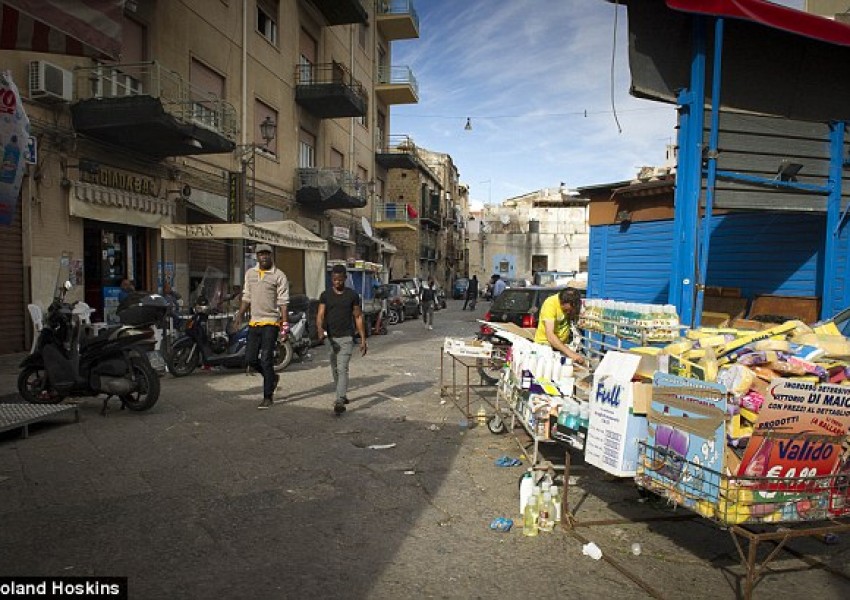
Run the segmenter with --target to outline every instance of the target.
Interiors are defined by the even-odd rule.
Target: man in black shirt
[[[347,272],[343,265],[334,265],[331,274],[332,288],[320,294],[317,316],[317,323],[318,338],[320,342],[326,337],[331,350],[330,362],[334,382],[336,386],[336,398],[334,404],[334,410],[337,415],[345,412],[348,401],[347,396],[349,365],[354,345],[352,321],[356,324],[357,331],[360,337],[360,346],[361,356],[367,353],[367,346],[364,322],[358,294],[351,289],[345,287]]]

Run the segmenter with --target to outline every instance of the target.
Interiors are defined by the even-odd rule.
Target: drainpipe
[[[248,25],[248,0],[243,0],[242,5],[242,50],[241,73],[241,143],[244,147],[247,143],[247,130],[248,126],[247,119],[247,102],[248,98],[247,73],[247,67],[248,53],[247,49]]]

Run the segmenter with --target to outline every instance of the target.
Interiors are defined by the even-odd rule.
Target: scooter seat
[[[290,312],[287,319],[288,323],[292,324],[297,323],[302,319],[305,313],[302,311],[297,311],[295,312]]]

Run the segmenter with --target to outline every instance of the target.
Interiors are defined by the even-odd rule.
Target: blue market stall
[[[631,223],[627,215],[602,227],[592,227],[589,296],[674,304],[683,324],[700,326],[706,286],[756,283],[752,291],[818,297],[822,319],[850,304],[850,235],[847,221],[848,199],[844,170],[848,163],[846,122],[850,117],[850,78],[846,78],[846,65],[850,63],[850,26],[760,0],[719,0],[711,3],[692,0],[643,0],[628,2],[630,65],[633,95],[675,104],[679,110],[678,156],[671,218]],[[619,270],[630,274],[619,282],[612,274]]]

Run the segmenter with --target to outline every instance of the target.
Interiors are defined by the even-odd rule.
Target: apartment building
[[[239,283],[257,241],[273,243],[277,262],[289,274],[293,292],[316,296],[324,286],[325,259],[362,259],[389,265],[395,248],[372,227],[392,172],[378,160],[389,139],[391,107],[418,101],[418,84],[410,68],[392,63],[392,41],[419,37],[419,22],[412,0],[135,0],[104,3],[104,14],[119,31],[120,48],[110,57],[101,52],[75,52],[31,46],[3,52],[0,69],[10,72],[23,98],[38,156],[25,174],[15,224],[0,234],[0,249],[23,267],[6,279],[16,283],[5,299],[16,308],[7,320],[26,325],[24,310],[28,302],[49,303],[59,260],[70,264],[78,297],[96,309],[95,320],[110,318],[121,279],[134,279],[137,288],[157,289],[165,278],[187,298],[210,267],[224,274],[228,283]],[[25,349],[28,326],[18,325],[0,347],[0,353]],[[15,3],[4,4],[5,27]],[[23,12],[16,16],[23,28],[29,18]]]
[[[485,205],[473,214],[469,226],[469,275],[477,275],[479,280],[486,281],[494,273],[506,279],[531,279],[535,271],[586,271],[589,251],[588,201],[565,188],[546,188],[508,199],[497,205]]]
[[[465,276],[468,269],[466,259],[466,217],[468,206],[468,187],[460,183],[459,172],[450,155],[433,151],[417,146],[409,136],[400,135],[391,137],[389,144],[379,151],[376,160],[390,172],[385,192],[376,209],[376,228],[386,233],[389,239],[398,250],[391,263],[392,277],[417,276],[426,280],[432,277],[440,286],[449,286],[457,277]]]

